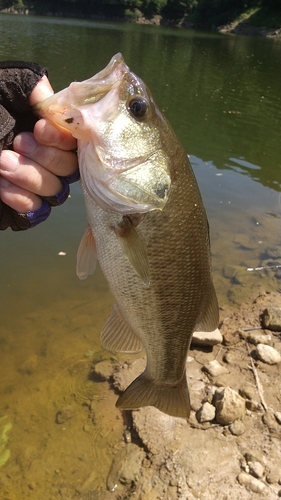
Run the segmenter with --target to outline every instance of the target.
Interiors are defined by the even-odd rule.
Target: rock
[[[271,258],[276,259],[281,258],[281,252],[280,247],[276,246],[271,246],[273,247],[267,247],[266,252],[268,258]]]
[[[252,344],[257,345],[259,344],[270,345],[272,339],[271,335],[269,335],[258,332],[252,331],[247,337],[247,341]]]
[[[210,361],[208,364],[204,365],[203,370],[207,372],[210,375],[214,377],[224,374],[228,374],[229,372],[227,368],[220,364],[217,360],[212,360],[214,361]]]
[[[125,485],[129,485],[137,481],[141,467],[142,462],[145,457],[145,453],[143,449],[132,443],[128,443],[125,447],[120,450],[114,458],[107,478],[107,487],[110,491],[114,491],[119,481],[120,483]]]
[[[249,464],[255,462],[259,462],[263,464],[264,464],[264,459],[263,454],[260,450],[254,449],[252,450],[250,450],[244,454],[245,459],[248,465]]]
[[[233,345],[239,342],[240,340],[240,335],[238,330],[237,330],[233,332],[231,331],[229,331],[224,334],[223,335],[223,344],[228,346],[229,345]]]
[[[255,400],[257,392],[255,387],[253,385],[249,384],[245,384],[244,386],[239,389],[239,394],[245,399],[251,400]]]
[[[264,424],[268,426],[270,432],[274,433],[275,432],[279,430],[279,425],[275,417],[274,413],[269,410],[263,415],[262,419]]]
[[[224,362],[230,365],[237,365],[239,361],[238,361],[237,357],[237,353],[235,351],[231,350],[230,350],[224,354],[223,359]]]
[[[246,400],[246,406],[247,410],[252,411],[250,412],[256,411],[260,411],[262,408],[261,404],[257,401],[253,400]]]
[[[94,373],[98,380],[103,381],[108,381],[110,378],[112,374],[113,368],[111,362],[104,360],[105,361],[98,362],[94,367]]]
[[[236,421],[232,423],[229,427],[230,433],[236,436],[238,436],[242,435],[245,431],[245,427],[242,421],[240,420],[236,420]]]
[[[264,467],[260,462],[256,461],[254,462],[250,462],[249,465],[249,471],[251,475],[259,479],[260,478],[262,478],[264,474]]]
[[[211,332],[194,332],[192,339],[191,345],[194,346],[194,345],[205,346],[213,346],[218,344],[222,342],[222,336],[219,329],[217,329]]]
[[[18,370],[19,370],[20,373],[25,374],[31,375],[32,374],[36,371],[39,361],[39,357],[35,354],[34,354],[30,356],[21,364],[21,365]]]
[[[281,467],[275,466],[277,467],[273,467],[266,476],[266,479],[269,484],[274,484],[274,483],[278,484],[281,478]]]
[[[233,241],[240,247],[244,249],[251,250],[255,250],[253,249],[257,248],[258,244],[256,240],[247,234],[242,233],[240,234],[236,234]]]
[[[67,405],[62,408],[56,413],[56,423],[61,424],[65,423],[66,421],[71,419],[73,417],[74,411],[71,405]]]
[[[263,362],[271,365],[280,363],[281,361],[281,356],[279,352],[274,348],[268,345],[260,344],[258,344],[254,353],[257,357],[257,358]]]
[[[132,362],[128,361],[117,367],[116,371],[113,374],[113,380],[114,380],[113,384],[115,388],[122,392],[129,386],[131,382],[145,370],[146,364],[146,359],[143,355],[143,357],[137,359]]]
[[[264,311],[262,315],[263,326],[268,329],[270,330],[277,331],[281,331],[281,308],[277,307],[267,307]]]
[[[196,415],[196,417],[199,423],[208,422],[212,421],[215,417],[216,410],[214,406],[208,402],[205,402],[197,412]]]
[[[263,493],[263,492],[265,488],[266,487],[264,483],[258,479],[255,478],[249,474],[245,472],[241,472],[237,477],[239,484],[248,488],[255,493]]]
[[[213,403],[216,408],[216,421],[223,425],[228,425],[232,423],[236,420],[244,417],[246,411],[245,400],[234,390],[228,387],[218,389],[215,393]]]

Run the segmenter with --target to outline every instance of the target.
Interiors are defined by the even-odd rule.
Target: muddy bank
[[[237,311],[221,310],[220,340],[217,335],[204,346],[200,337],[191,348],[187,362],[187,373],[192,405],[190,420],[172,418],[151,407],[123,412],[114,407],[118,395],[145,367],[145,355],[119,358],[108,355],[97,346],[94,351],[89,349],[92,340],[86,336],[81,337],[81,324],[87,332],[93,323],[84,305],[77,317],[77,304],[72,318],[65,318],[63,303],[56,313],[51,330],[35,356],[23,357],[17,367],[19,390],[7,380],[0,388],[6,400],[4,424],[11,421],[12,427],[7,434],[10,441],[0,443],[2,453],[9,449],[12,453],[9,459],[0,469],[0,490],[6,500],[37,500],[42,497],[51,500],[161,500],[229,500],[261,498],[276,499],[281,493],[281,396],[280,388],[281,354],[281,299],[279,293],[263,293],[249,307],[242,307]],[[67,345],[63,335],[58,337],[61,344],[54,347],[52,340],[63,317],[68,335]],[[266,327],[262,320],[265,309],[269,311]],[[7,356],[14,354],[7,343],[4,347]],[[29,314],[27,329],[35,318]]]
[[[121,499],[156,500],[160,499],[179,500],[212,500],[235,499],[249,500],[257,496],[274,500],[281,494],[281,400],[280,384],[281,340],[280,334],[281,322],[275,315],[281,305],[280,294],[265,294],[258,297],[252,306],[229,315],[224,310],[221,328],[223,343],[212,347],[193,346],[187,364],[188,379],[192,403],[192,412],[189,421],[170,417],[149,406],[132,412],[130,425],[127,429],[122,450],[115,458],[106,485],[112,492],[110,498]],[[145,359],[141,358],[116,367],[113,373],[113,387],[123,390],[144,368]],[[260,346],[277,356],[272,360],[259,354]],[[132,441],[136,442],[135,450],[127,444]],[[270,318],[263,312],[267,309]],[[267,328],[262,328],[265,320]]]
[[[265,26],[253,26],[248,24],[244,22],[237,23],[231,23],[215,28],[219,33],[228,34],[232,34],[248,36],[256,36],[274,38],[281,38],[281,28],[269,28]]]

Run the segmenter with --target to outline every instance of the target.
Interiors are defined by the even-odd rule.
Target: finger
[[[31,93],[29,97],[29,104],[32,106],[44,100],[54,93],[54,92],[48,79],[47,76],[44,75],[39,81],[36,86]]]
[[[0,177],[0,199],[6,204],[12,208],[16,211],[20,213],[26,213],[30,211],[35,211],[39,209],[42,205],[42,199],[34,194],[19,187],[11,183],[4,178]]]
[[[37,163],[13,151],[7,150],[3,150],[0,159],[0,175],[11,183],[23,189],[41,196],[53,196],[60,192],[62,188],[62,184],[57,176],[47,170]]]
[[[53,125],[49,120],[44,119],[40,119],[35,125],[34,130],[34,137],[40,144],[49,146],[53,146],[63,150],[72,150],[76,149],[77,145],[77,141],[76,140],[69,131],[61,127]]]
[[[18,134],[14,140],[13,147],[16,152],[37,163],[52,173],[59,176],[68,176],[73,174],[78,169],[78,162],[77,155],[70,151],[64,151],[52,146],[43,146],[36,141],[32,133],[24,132],[19,134]]]

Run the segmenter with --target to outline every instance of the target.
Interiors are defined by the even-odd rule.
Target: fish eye
[[[137,96],[138,97],[134,97],[129,101],[128,106],[128,108],[130,112],[133,117],[139,119],[143,119],[146,117],[148,110],[148,105],[147,101],[143,97]]]

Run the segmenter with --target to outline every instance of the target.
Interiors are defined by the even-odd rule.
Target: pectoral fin
[[[81,240],[77,253],[77,257],[76,272],[77,276],[82,280],[86,279],[90,275],[94,273],[96,267],[97,261],[97,255],[95,242],[94,237],[91,230],[89,225],[88,225]]]
[[[106,322],[102,330],[101,335],[101,342],[104,348],[113,351],[130,353],[139,352],[143,349],[142,343],[138,336],[133,332],[131,328],[125,320],[122,315],[119,309],[117,304],[115,304],[112,309],[111,313]]]
[[[135,271],[142,280],[145,286],[149,286],[150,282],[149,267],[146,249],[144,244],[137,232],[134,226],[134,222],[128,216],[124,216],[119,226],[114,228],[116,235],[124,253]]]

